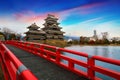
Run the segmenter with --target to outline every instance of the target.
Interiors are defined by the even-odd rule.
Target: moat
[[[81,46],[78,45],[74,46],[64,47],[67,49],[73,50],[81,52],[84,52],[91,55],[96,55],[105,57],[115,59],[120,60],[120,56],[118,56],[120,53],[120,46]],[[116,66],[106,63],[98,61],[95,62],[95,63],[100,66],[102,66],[106,68],[109,68],[113,70],[118,71],[120,72],[120,67],[119,69],[120,66]],[[71,54],[65,53],[63,53],[67,56],[69,56],[73,58],[77,58],[75,59],[86,61],[86,59],[82,57]],[[102,78],[104,80],[115,80],[107,76],[101,75],[103,74],[96,73],[97,76]],[[86,72],[87,70],[87,69],[77,65],[75,65],[76,68],[81,69]],[[64,60],[63,62],[67,64],[66,60],[65,62]]]

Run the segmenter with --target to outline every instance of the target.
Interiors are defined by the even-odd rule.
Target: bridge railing
[[[1,42],[0,43],[0,63],[2,66],[2,70],[4,75],[4,79],[7,80],[39,80],[30,72],[31,71],[27,69],[16,57],[17,56],[14,56],[12,52]]]
[[[95,72],[98,72],[105,75],[112,77],[117,80],[120,80],[120,73],[119,71],[115,71],[107,68],[96,65],[95,61],[99,61],[115,65],[120,66],[120,60],[117,60],[109,58],[97,56],[92,56],[85,53],[69,50],[61,48],[55,47],[56,46],[51,46],[43,44],[29,42],[25,42],[11,41],[9,41],[5,42],[15,46],[23,49],[32,53],[36,55],[44,58],[62,67],[79,75],[82,76],[82,75],[90,79],[91,80],[102,80],[102,79],[95,76]],[[84,61],[78,60],[67,56],[62,53],[64,52],[68,52],[66,53],[72,54],[86,58],[87,61],[86,62]],[[83,67],[87,69],[87,71],[85,72],[76,68],[75,67],[76,64]],[[67,64],[62,62],[62,60],[68,61],[67,62]]]

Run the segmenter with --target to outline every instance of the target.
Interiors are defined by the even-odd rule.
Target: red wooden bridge
[[[103,80],[95,75],[95,72],[98,72],[105,75],[112,77],[116,80],[120,80],[120,72],[109,69],[96,65],[95,60],[100,61],[115,65],[120,66],[120,60],[116,60],[108,58],[97,56],[91,56],[85,53],[79,52],[74,51],[61,48],[53,46],[49,46],[49,45],[35,43],[29,42],[11,41],[3,41],[5,42],[0,42],[0,64],[3,72],[4,78],[3,80]],[[62,52],[66,52],[70,54],[73,54],[79,56],[85,57],[87,61],[81,61],[67,56],[63,54],[62,53]],[[76,68],[75,69],[75,64],[76,64],[83,67],[87,69],[87,71],[85,72]],[[64,60],[68,62],[68,64],[63,63],[62,60]]]

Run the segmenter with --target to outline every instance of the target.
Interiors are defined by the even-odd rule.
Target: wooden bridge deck
[[[30,69],[33,74],[40,80],[89,80],[81,76],[79,76],[60,67],[55,64],[52,63],[44,59],[34,55],[30,53],[16,47],[10,45],[6,45],[8,48],[9,49],[13,52],[16,57],[29,69]]]

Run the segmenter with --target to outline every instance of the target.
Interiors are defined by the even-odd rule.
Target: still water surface
[[[120,60],[120,46],[72,46],[68,47],[65,47],[66,49],[73,50],[81,52],[84,52],[90,55],[94,55],[103,56],[109,58]],[[105,67],[106,68],[107,68],[120,72],[120,66],[117,66],[110,64],[99,61],[95,61],[95,64],[101,66]],[[67,53],[64,53],[64,55],[74,58],[80,60],[87,61],[86,58],[71,54]],[[112,78],[101,74],[96,72],[95,74],[97,74],[95,75],[103,79],[104,80],[116,80]],[[86,72],[87,70],[87,69],[78,65],[75,65],[75,68],[82,70]],[[63,60],[64,63],[67,64],[68,64],[68,62]]]

